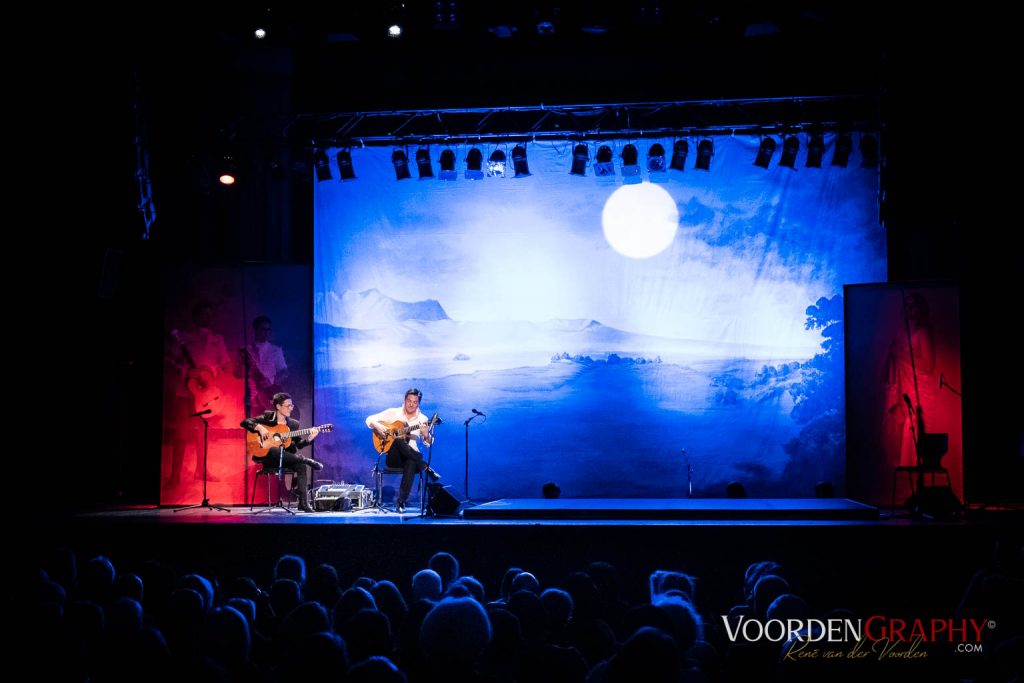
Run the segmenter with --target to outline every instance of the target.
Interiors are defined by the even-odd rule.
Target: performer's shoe
[[[323,463],[317,461],[310,458],[304,458],[303,463],[308,465],[312,467],[316,471],[321,471],[324,467]]]
[[[424,470],[425,474],[431,479],[431,481],[435,482],[441,479],[441,475],[430,467],[428,465]]]
[[[304,512],[311,513],[315,512],[307,502],[301,499],[298,504],[298,510]]]
[[[406,509],[405,502],[401,501],[396,503],[396,512],[400,514],[405,513]]]

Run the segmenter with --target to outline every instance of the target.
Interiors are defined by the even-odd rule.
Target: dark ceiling
[[[188,139],[304,143],[362,138],[555,133],[594,133],[621,130],[679,130],[803,126],[814,123],[865,126],[882,121],[882,99],[897,51],[889,37],[895,26],[862,3],[789,2],[746,6],[735,3],[626,0],[609,7],[586,1],[446,2],[407,0],[403,3],[293,4],[249,11],[220,6],[199,17],[178,7],[139,10],[133,20],[136,30],[117,35],[135,72],[155,134],[188,132]],[[386,26],[400,20],[406,31],[400,39],[389,39]],[[415,115],[417,111],[482,110],[439,117]],[[388,110],[410,112],[390,119],[358,115]],[[565,105],[618,105],[625,103],[654,106],[574,108]],[[267,38],[255,39],[255,27],[267,29]]]

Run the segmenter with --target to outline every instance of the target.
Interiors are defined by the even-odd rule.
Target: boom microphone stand
[[[226,512],[231,512],[227,508],[216,506],[212,506],[209,501],[207,495],[208,431],[208,421],[204,415],[211,413],[213,409],[207,409],[193,414],[191,417],[200,417],[203,423],[204,428],[203,451],[203,485],[202,502],[198,504],[178,508],[174,510],[175,513],[179,511],[198,508],[214,509]]]
[[[478,417],[484,417],[486,421],[486,415],[474,408],[472,410],[473,415],[464,422],[465,430],[465,472],[464,491],[466,499],[466,504],[470,503],[468,483],[469,479],[469,427],[471,422]]]

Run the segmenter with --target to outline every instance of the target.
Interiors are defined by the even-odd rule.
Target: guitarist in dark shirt
[[[313,512],[308,499],[308,467],[318,470],[323,469],[323,464],[315,460],[297,454],[297,449],[306,448],[319,434],[318,428],[311,428],[307,438],[300,437],[292,438],[290,444],[284,447],[278,446],[271,447],[265,457],[253,457],[253,461],[275,467],[279,464],[294,471],[296,488],[299,499],[299,509],[305,512]],[[289,431],[297,431],[300,427],[299,422],[290,417],[295,406],[290,394],[280,392],[273,396],[274,411],[268,411],[257,417],[251,417],[240,422],[241,426],[250,432],[258,433],[265,439],[273,439],[273,432],[267,427],[286,426]]]

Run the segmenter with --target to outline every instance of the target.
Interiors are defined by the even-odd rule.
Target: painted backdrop
[[[709,171],[694,169],[696,138],[684,171],[647,171],[648,148],[657,141],[671,154],[673,139],[637,141],[640,168],[622,169],[625,140],[589,144],[584,176],[569,174],[574,152],[570,143],[526,143],[528,177],[486,162],[498,150],[511,162],[513,145],[481,145],[483,178],[466,177],[467,145],[454,146],[455,179],[440,179],[441,146],[428,147],[434,177],[417,178],[416,148],[404,148],[413,177],[397,181],[392,148],[350,149],[355,179],[340,182],[335,153],[328,149],[333,179],[315,183],[314,341],[315,421],[337,425],[318,452],[334,478],[367,483],[375,457],[364,418],[386,407],[399,405],[410,385],[424,391],[422,410],[444,418],[431,458],[454,492],[476,499],[539,496],[543,482],[556,481],[565,497],[685,497],[689,470],[695,496],[722,496],[727,482],[739,479],[751,496],[812,496],[815,482],[829,479],[842,491],[844,478],[842,286],[886,279],[884,233],[878,221],[878,174],[853,153],[847,167],[831,166],[834,139],[827,136],[823,168],[806,168],[803,149],[793,169],[778,166],[777,154],[767,170],[753,165],[760,140],[752,137],[716,137]],[[602,176],[594,161],[605,143],[613,154],[612,174]]]

